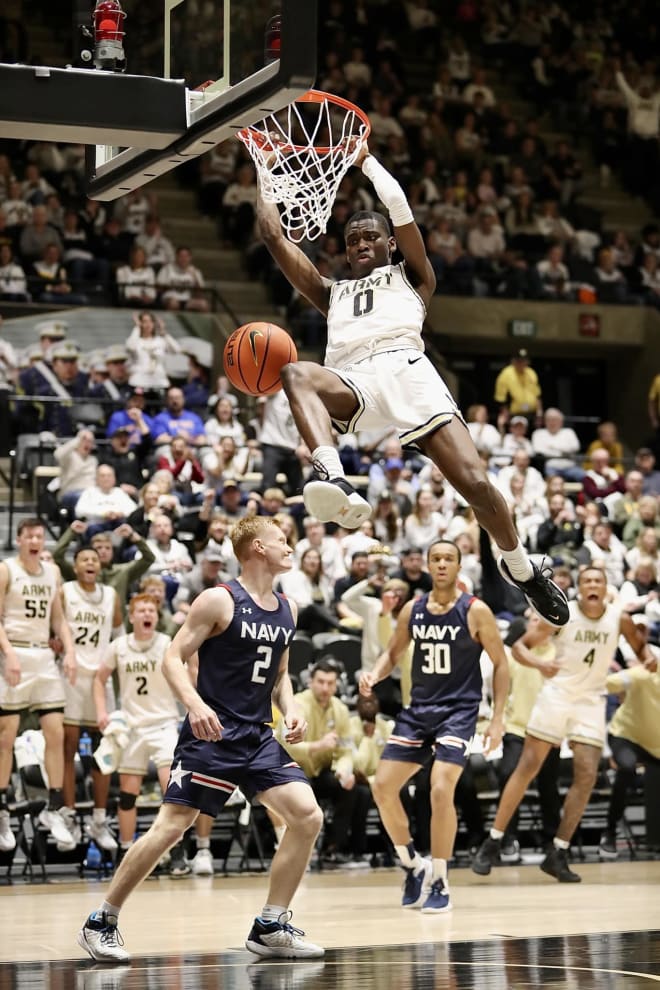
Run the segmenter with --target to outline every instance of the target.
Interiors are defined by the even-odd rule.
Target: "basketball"
[[[281,389],[280,371],[284,365],[297,360],[297,352],[295,344],[287,331],[274,324],[262,322],[253,322],[240,327],[233,332],[225,344],[223,358],[224,373],[232,385],[240,391],[253,396],[261,396],[273,394]]]

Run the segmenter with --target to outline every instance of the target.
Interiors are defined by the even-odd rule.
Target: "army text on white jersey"
[[[561,662],[561,670],[547,682],[547,687],[576,695],[604,695],[606,690],[605,684],[609,668],[617,647],[620,629],[621,609],[611,604],[607,605],[602,616],[597,619],[590,619],[582,612],[577,601],[570,601],[569,606],[569,620],[560,630],[555,639],[557,659]]]
[[[324,363],[327,367],[342,369],[380,352],[404,349],[416,349],[423,353],[422,328],[426,313],[426,307],[421,297],[408,280],[403,263],[375,268],[367,277],[343,280],[333,284],[331,288],[327,322],[328,328],[328,341]]]
[[[166,720],[178,719],[179,713],[175,699],[162,671],[162,662],[171,641],[170,637],[162,633],[156,633],[149,641],[137,641],[133,634],[119,637],[110,643],[104,661],[105,665],[112,670],[117,670],[119,685],[119,703],[130,728],[135,728],[159,724]]]
[[[62,588],[64,600],[64,614],[72,633],[77,664],[80,672],[95,673],[106,654],[111,637],[116,598],[116,591],[108,585],[98,584],[92,592],[86,592],[76,580],[64,583]]]
[[[58,569],[53,563],[41,561],[39,574],[31,574],[23,566],[19,558],[10,558],[5,560],[9,577],[4,602],[3,626],[10,642],[16,644],[26,643],[47,648],[50,637],[52,602],[58,592]]]

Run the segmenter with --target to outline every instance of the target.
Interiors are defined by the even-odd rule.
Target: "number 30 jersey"
[[[249,723],[269,723],[272,719],[271,695],[274,687],[283,653],[289,647],[295,631],[295,624],[289,603],[283,595],[275,593],[279,606],[274,610],[265,610],[258,605],[236,579],[220,586],[229,592],[234,602],[234,612],[231,622],[225,631],[206,640],[198,649],[199,663],[197,689],[201,697],[218,715],[221,721],[226,717]]]
[[[83,590],[77,581],[70,581],[63,584],[64,612],[74,640],[75,654],[80,673],[94,674],[105,656],[111,639],[113,617],[115,608],[116,592],[110,586],[98,584],[93,592],[88,593]]]
[[[468,628],[467,614],[476,597],[462,593],[450,610],[442,615],[432,614],[428,609],[428,592],[414,602],[411,613],[409,627],[413,643],[411,707],[430,705],[440,706],[459,703],[471,704],[480,702],[482,694],[482,677],[480,665],[482,646],[472,638]]]
[[[547,682],[548,688],[581,697],[587,694],[602,695],[606,693],[605,681],[617,648],[620,629],[621,608],[608,603],[602,616],[597,619],[590,619],[581,611],[578,601],[570,601],[569,606],[569,620],[555,636],[556,655],[561,664],[559,672]]]
[[[156,633],[147,641],[138,641],[133,634],[119,637],[110,643],[103,661],[108,668],[117,671],[119,686],[119,705],[126,715],[127,722],[130,728],[158,725],[165,721],[180,718],[176,701],[162,670],[162,663],[171,640],[166,634]]]

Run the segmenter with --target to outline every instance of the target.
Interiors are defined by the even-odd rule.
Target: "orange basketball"
[[[274,324],[262,322],[253,322],[240,327],[231,334],[225,345],[223,357],[224,372],[232,385],[237,389],[249,395],[258,396],[273,394],[281,389],[280,371],[284,365],[297,360],[297,352],[295,344],[287,331]]]

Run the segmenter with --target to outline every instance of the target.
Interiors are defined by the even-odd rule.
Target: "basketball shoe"
[[[210,849],[199,849],[196,854],[191,863],[192,874],[200,876],[212,876],[214,873],[213,860]]]
[[[430,889],[432,873],[432,864],[430,860],[422,859],[422,866],[417,869],[404,867],[405,877],[401,904],[403,908],[411,909],[420,907],[427,899]]]
[[[427,897],[421,907],[421,913],[432,914],[447,912],[452,909],[449,893],[446,887],[443,879],[438,879],[432,883]]]
[[[286,910],[277,921],[264,921],[261,917],[256,917],[245,944],[248,950],[262,957],[301,958],[319,958],[324,956],[325,950],[321,947],[311,942],[305,942],[303,937],[305,933],[290,924],[291,912]]]
[[[123,940],[117,926],[116,918],[112,920],[105,912],[96,912],[90,915],[78,934],[77,939],[78,944],[95,960],[101,962],[127,962],[130,958],[129,953],[123,949]]]
[[[520,846],[518,840],[505,838],[502,843],[500,853],[501,862],[505,864],[516,864],[521,862]]]
[[[57,848],[61,851],[70,851],[76,848],[77,843],[68,826],[65,818],[61,810],[56,810],[45,808],[40,812],[38,822],[49,831],[57,844]]]
[[[530,607],[546,622],[553,626],[558,627],[565,625],[569,617],[568,602],[564,592],[549,578],[553,570],[549,567],[539,568],[532,562],[533,576],[524,582],[514,579],[504,559],[500,558],[498,562],[498,567],[502,576],[507,582],[521,591]]]
[[[488,836],[482,843],[477,852],[472,862],[471,867],[472,871],[479,875],[485,876],[490,874],[493,865],[499,865],[501,861],[500,854],[501,844],[501,840]]]
[[[543,861],[540,865],[541,870],[553,877],[562,883],[579,883],[582,879],[579,875],[570,869],[568,862],[568,855],[567,850],[557,848],[553,845]]]
[[[610,831],[606,831],[602,834],[599,846],[599,858],[604,861],[609,861],[616,860],[618,856],[616,832]]]
[[[92,839],[103,851],[115,851],[118,846],[115,838],[110,830],[107,819],[99,822],[92,819],[85,826],[85,832],[88,838]]]
[[[343,477],[329,480],[316,480],[308,482],[303,488],[303,496],[305,507],[309,515],[317,518],[321,523],[334,522],[343,528],[351,530],[357,529],[363,522],[372,516],[372,507]]]
[[[4,810],[0,812],[0,851],[10,851],[14,849],[16,845],[16,840],[10,825],[10,815],[8,810]]]

